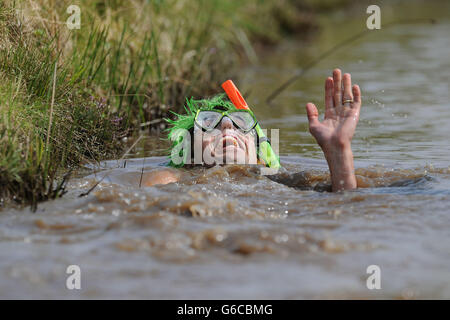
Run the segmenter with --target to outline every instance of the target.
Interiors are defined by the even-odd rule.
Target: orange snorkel
[[[274,152],[269,142],[261,128],[258,123],[255,127],[259,140],[259,147],[258,152],[261,159],[265,162],[268,167],[277,169],[280,167],[279,158]],[[237,109],[245,109],[251,111],[248,105],[235,85],[232,80],[228,80],[222,84],[222,87],[226,93],[231,102],[234,104]]]
[[[232,80],[228,80],[222,84],[222,87],[226,93],[231,102],[234,104],[237,109],[245,109],[249,110],[249,109],[248,105],[235,85]]]

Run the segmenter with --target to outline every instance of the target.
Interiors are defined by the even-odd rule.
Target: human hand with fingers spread
[[[318,108],[312,103],[307,103],[306,107],[309,124],[309,130],[316,140],[324,153],[326,159],[330,170],[333,191],[353,189],[357,187],[354,171],[353,156],[351,148],[351,142],[358,122],[361,105],[361,94],[359,86],[351,84],[351,76],[347,73],[342,76],[339,69],[333,70],[333,78],[328,77],[325,82],[325,114],[323,122],[318,121]]]

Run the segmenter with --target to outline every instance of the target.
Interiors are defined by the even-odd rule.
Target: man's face
[[[225,116],[216,128],[211,131],[204,132],[200,129],[196,128],[194,135],[195,143],[197,146],[200,142],[202,147],[203,162],[208,165],[225,164],[257,164],[256,147],[256,134],[253,130],[248,133],[244,133],[235,127],[231,119]]]

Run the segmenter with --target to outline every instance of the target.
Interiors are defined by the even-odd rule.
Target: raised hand
[[[320,122],[318,119],[318,111],[316,106],[312,103],[307,103],[306,107],[309,124],[309,129],[323,151],[326,159],[328,163],[331,175],[333,191],[356,188],[356,179],[354,174],[353,157],[351,149],[351,142],[358,122],[361,105],[361,93],[358,84],[352,87],[350,74],[345,74],[342,78],[340,69],[333,70],[333,78],[328,77],[325,82],[325,112],[324,121]]]

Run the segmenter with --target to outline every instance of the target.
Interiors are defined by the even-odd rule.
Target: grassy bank
[[[168,110],[180,110],[186,97],[208,95],[218,91],[221,82],[236,73],[243,62],[256,61],[255,44],[262,46],[273,45],[287,35],[305,35],[315,28],[312,4],[307,1],[213,0],[186,1],[180,0],[80,0],[76,3],[81,11],[80,29],[69,29],[66,23],[70,16],[66,10],[74,1],[39,0],[19,1],[10,0],[0,3],[0,196],[3,202],[12,199],[35,206],[37,202],[56,197],[64,193],[64,180],[66,173],[84,161],[96,161],[119,156],[123,148],[121,138],[141,130],[157,133],[164,128],[163,118],[169,115]],[[331,1],[320,1],[325,5]]]

